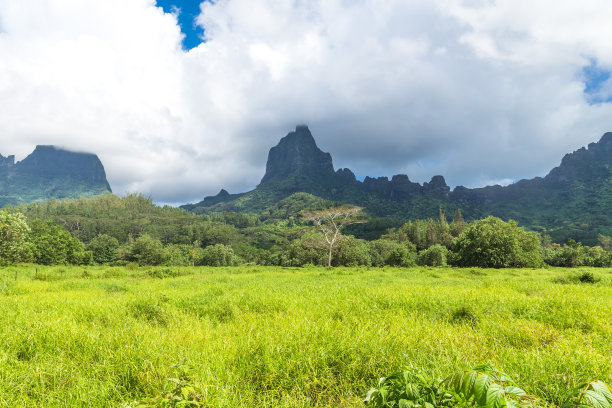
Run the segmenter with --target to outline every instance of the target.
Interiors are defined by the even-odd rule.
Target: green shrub
[[[429,266],[445,266],[447,263],[447,255],[448,251],[447,248],[439,244],[437,244],[432,246],[427,249],[420,252],[417,259],[417,263],[420,265]]]
[[[414,252],[414,249],[411,243],[407,241],[403,244],[389,239],[380,239],[368,242],[369,254],[372,266],[381,267],[387,265],[391,254],[395,250],[403,251],[403,248],[408,248]]]
[[[475,313],[470,307],[466,306],[462,306],[452,312],[450,319],[451,323],[466,323],[474,325],[479,321],[478,317]]]
[[[180,276],[180,272],[177,270],[173,270],[169,268],[154,268],[147,271],[147,274],[149,277],[161,279],[167,278],[171,278]]]
[[[119,243],[117,239],[107,234],[100,234],[88,242],[87,249],[92,252],[93,260],[97,263],[102,264],[114,262],[117,258],[117,250],[119,246]]]
[[[217,244],[215,245],[207,246],[202,252],[202,257],[200,261],[200,265],[211,266],[231,266],[237,264],[237,259],[232,248],[226,245],[222,244]]]
[[[416,253],[413,245],[405,245],[405,244],[392,250],[387,259],[386,264],[393,266],[410,267],[416,265]]]
[[[537,267],[543,264],[540,248],[540,243],[537,233],[527,232],[514,221],[505,222],[498,218],[492,216],[475,222],[450,244],[453,255],[450,259],[455,266],[467,267],[472,266],[489,268],[518,267]]]
[[[159,265],[163,263],[165,259],[165,253],[163,245],[159,239],[154,238],[147,234],[143,234],[134,241],[129,250],[128,259],[130,261],[136,262],[140,265]]]
[[[353,266],[364,265],[369,266],[371,263],[368,247],[366,241],[355,238],[351,236],[344,236],[340,241],[336,250],[333,255],[332,262],[332,266]]]
[[[599,280],[595,278],[595,277],[593,273],[589,271],[585,271],[576,278],[582,283],[587,283],[592,284],[597,282]]]

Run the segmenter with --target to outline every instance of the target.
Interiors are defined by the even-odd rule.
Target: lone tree
[[[362,207],[348,207],[334,207],[323,210],[307,212],[303,214],[303,218],[307,220],[312,221],[317,229],[322,232],[324,241],[322,246],[328,251],[328,266],[331,266],[332,256],[334,250],[338,245],[343,236],[340,231],[345,226],[358,223],[365,223],[365,220],[356,218],[363,209]]]

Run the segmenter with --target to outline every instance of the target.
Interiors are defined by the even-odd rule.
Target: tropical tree
[[[93,255],[93,260],[97,263],[103,264],[112,262],[117,260],[117,250],[119,246],[119,243],[117,239],[107,234],[100,234],[88,242],[87,249],[91,251]]]
[[[364,220],[357,218],[358,214],[364,209],[361,207],[350,207],[344,206],[342,207],[334,207],[323,210],[307,212],[303,214],[303,218],[314,223],[315,228],[322,233],[322,240],[318,242],[319,245],[326,248],[328,256],[326,265],[331,266],[333,252],[337,247],[339,243],[343,238],[341,231],[345,226],[353,224],[367,222]]]
[[[6,211],[0,211],[0,264],[5,265],[25,261],[29,253],[28,236],[30,230],[23,215],[19,213],[10,213]]]
[[[127,261],[136,261],[140,265],[159,265],[163,263],[165,259],[165,254],[163,245],[159,239],[154,238],[148,234],[145,233],[138,237],[131,246]]]
[[[30,239],[34,261],[39,264],[49,265],[68,264],[88,264],[92,262],[91,252],[85,250],[84,244],[59,225],[55,225],[48,221],[44,222],[39,220],[34,220],[31,225]]]
[[[543,265],[542,259],[540,241],[536,233],[526,231],[513,220],[507,222],[492,216],[475,222],[458,237],[454,239],[451,245],[452,257],[452,263],[457,266],[471,266],[501,268],[506,267],[535,267]]]
[[[237,260],[233,250],[231,247],[223,244],[217,244],[215,245],[207,246],[202,252],[201,264],[208,266],[231,266],[237,263]]]

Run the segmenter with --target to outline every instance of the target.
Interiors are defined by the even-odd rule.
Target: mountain
[[[390,218],[400,221],[437,217],[441,208],[449,215],[459,208],[466,219],[475,219],[493,215],[506,219],[515,219],[525,226],[548,234],[557,241],[563,241],[570,237],[592,244],[600,233],[612,236],[612,133],[605,133],[600,140],[565,156],[558,167],[552,169],[546,177],[520,181],[508,186],[490,186],[472,189],[460,186],[451,191],[443,176],[437,175],[421,185],[411,181],[407,175],[399,174],[392,177],[367,177],[362,181],[357,180],[353,172],[345,168],[334,171],[331,155],[319,149],[308,127],[298,126],[269,151],[266,172],[258,186],[248,193],[230,194],[224,190],[217,196],[207,197],[199,203],[186,205],[182,208],[198,213],[233,211],[271,215],[280,202],[284,203],[298,192],[296,199],[306,206],[320,198],[334,202],[342,202],[363,206],[371,216]],[[311,194],[307,200],[303,193]]]
[[[13,205],[50,199],[75,198],[82,196],[88,197],[111,192],[102,163],[95,154],[71,152],[52,146],[38,145],[33,152],[20,162],[15,163],[14,156],[5,157],[0,154],[0,206]]]

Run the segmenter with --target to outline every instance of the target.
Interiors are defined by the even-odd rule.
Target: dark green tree
[[[345,236],[340,242],[333,258],[332,265],[337,266],[353,266],[364,265],[368,266],[371,265],[371,259],[366,241],[354,238],[353,236]]]
[[[30,229],[26,222],[25,217],[19,213],[10,213],[6,211],[0,211],[0,264],[5,265],[28,260],[29,256],[29,235]]]
[[[165,260],[165,253],[163,245],[160,240],[152,237],[148,234],[143,234],[134,241],[129,250],[128,261],[136,262],[140,265],[161,265]]]
[[[84,244],[80,241],[72,236],[68,231],[57,225],[46,222],[36,220],[31,223],[30,240],[32,244],[32,252],[35,263],[47,265],[70,264],[87,264],[92,261],[91,252],[85,250]]]
[[[508,267],[537,267],[542,265],[539,236],[535,233],[527,232],[514,221],[505,222],[498,218],[491,216],[475,222],[458,237],[453,240],[451,247],[453,253],[452,264],[464,267],[470,266],[499,268]]]
[[[202,258],[200,261],[201,265],[212,266],[231,266],[237,264],[237,260],[232,248],[226,245],[222,244],[215,244],[217,245],[208,246],[203,250],[202,254]]]
[[[439,244],[435,244],[427,249],[420,252],[417,259],[417,263],[420,265],[433,266],[443,266],[447,264],[447,248]]]
[[[100,234],[92,239],[87,245],[87,249],[92,252],[93,259],[96,263],[103,264],[113,262],[117,260],[117,250],[119,246],[119,243],[117,239],[107,234]]]

